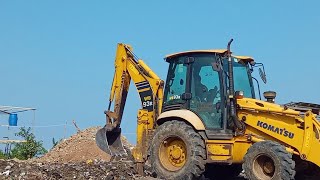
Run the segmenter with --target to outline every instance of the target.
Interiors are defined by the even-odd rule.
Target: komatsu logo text
[[[294,135],[294,133],[288,131],[284,128],[274,127],[276,126],[271,125],[261,121],[258,121],[257,124],[257,126],[261,127],[268,130],[284,136],[285,137],[290,137],[288,138],[293,139]]]

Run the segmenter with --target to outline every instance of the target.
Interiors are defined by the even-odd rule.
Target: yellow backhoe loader
[[[98,131],[96,137],[97,145],[106,152],[112,155],[121,157],[126,156],[128,152],[123,148],[120,138],[121,131],[120,126],[130,82],[132,78],[140,95],[142,108],[138,111],[137,122],[137,144],[132,153],[139,171],[142,172],[142,164],[149,160],[154,173],[158,177],[166,179],[196,179],[202,176],[213,177],[218,174],[224,173],[225,177],[236,175],[243,169],[248,179],[282,179],[287,180],[295,178],[296,172],[303,179],[316,178],[319,171],[320,159],[318,152],[320,148],[320,126],[315,114],[310,111],[299,111],[274,103],[275,93],[271,91],[263,93],[267,101],[258,100],[255,96],[252,73],[253,69],[263,65],[254,61],[252,57],[238,56],[232,56],[230,49],[231,40],[228,44],[227,49],[217,50],[199,50],[182,52],[169,55],[164,59],[169,65],[166,84],[141,60],[136,57],[129,45],[118,44],[115,62],[115,72],[110,95],[110,104],[106,113],[106,126]],[[264,69],[258,68],[262,81],[267,82]]]

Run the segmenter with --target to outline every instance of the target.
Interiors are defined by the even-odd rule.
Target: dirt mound
[[[34,180],[41,179],[96,179],[115,180],[130,179],[137,180],[135,179],[143,180],[156,179],[151,177],[150,167],[145,169],[145,173],[146,177],[143,177],[137,174],[135,163],[130,158],[126,158],[118,160],[114,159],[110,162],[110,156],[98,148],[95,143],[95,134],[100,127],[92,127],[82,131],[61,142],[46,154],[43,157],[25,161],[15,160],[0,160],[0,179],[30,179]],[[121,138],[126,149],[132,149],[133,146],[123,137]]]
[[[85,162],[89,160],[110,161],[110,156],[98,148],[95,142],[95,133],[102,127],[92,127],[81,131],[67,139],[62,141],[41,158],[34,160],[40,162],[64,163],[73,162]],[[123,136],[122,138],[123,144],[130,149],[132,146]]]

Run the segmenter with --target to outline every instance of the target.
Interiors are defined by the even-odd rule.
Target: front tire
[[[253,180],[289,180],[294,179],[295,173],[295,163],[292,159],[292,154],[288,153],[285,149],[285,147],[275,142],[271,141],[264,141],[258,142],[253,144],[249,149],[246,154],[244,158],[243,168],[245,172],[246,177]]]
[[[195,179],[199,178],[205,169],[205,162],[206,156],[205,145],[203,140],[199,134],[195,132],[193,128],[184,122],[180,121],[172,120],[164,123],[157,128],[151,144],[150,160],[153,171],[159,178],[170,179],[175,179],[188,180]]]

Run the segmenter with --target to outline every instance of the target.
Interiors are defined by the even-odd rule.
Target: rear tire
[[[199,134],[195,132],[195,130],[184,122],[173,120],[164,123],[157,128],[154,136],[152,141],[150,155],[150,161],[153,172],[160,178],[166,179],[170,179],[179,180],[177,179],[186,180],[196,179],[201,176],[205,169],[205,162],[206,156],[205,145],[203,140]]]
[[[289,180],[294,179],[295,173],[295,163],[292,159],[292,154],[288,153],[283,146],[275,142],[271,141],[264,141],[258,142],[253,144],[249,149],[246,154],[244,158],[243,168],[245,172],[245,174],[248,179],[257,180],[261,179],[262,180]]]

